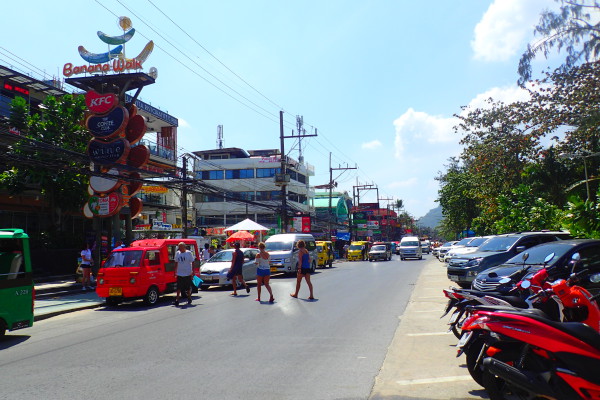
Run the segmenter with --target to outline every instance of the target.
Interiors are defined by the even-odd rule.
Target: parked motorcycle
[[[600,309],[596,300],[600,295],[592,296],[587,290],[574,284],[588,271],[582,271],[566,280],[560,280],[532,296],[533,300],[553,297],[564,306],[562,310],[564,319],[577,322],[554,322],[542,311],[534,309],[523,310],[486,306],[474,307],[473,312],[463,324],[463,335],[457,346],[465,352],[469,371],[475,380],[487,389],[491,399],[505,399],[509,394],[512,398],[585,399],[600,399],[600,334]],[[588,278],[593,282],[600,282],[600,273]]]

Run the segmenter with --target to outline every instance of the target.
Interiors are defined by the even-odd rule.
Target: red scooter
[[[492,400],[511,398],[524,399],[534,399],[538,398],[564,400],[569,399],[600,399],[600,333],[600,310],[596,302],[597,296],[592,296],[584,289],[573,283],[587,271],[583,271],[566,280],[557,281],[548,288],[540,291],[532,298],[556,297],[564,306],[563,312],[569,319],[581,322],[559,322],[550,320],[544,313],[536,309],[522,310],[499,307],[474,307],[472,315],[463,322],[463,336],[458,345],[460,349],[477,341],[480,347],[475,364],[477,381],[485,387]],[[600,273],[589,279],[600,282]]]

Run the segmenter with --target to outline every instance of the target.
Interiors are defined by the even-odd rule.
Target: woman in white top
[[[269,253],[265,249],[265,244],[261,242],[258,246],[259,252],[255,258],[255,263],[257,266],[257,290],[258,296],[255,300],[260,302],[261,292],[261,286],[264,284],[266,288],[270,295],[269,303],[273,303],[274,301],[272,290],[269,283],[270,279],[270,257]]]
[[[94,290],[91,286],[90,279],[91,273],[92,253],[90,247],[88,243],[86,243],[84,248],[81,252],[81,262],[80,266],[82,269],[83,276],[82,277],[82,291],[87,289]]]

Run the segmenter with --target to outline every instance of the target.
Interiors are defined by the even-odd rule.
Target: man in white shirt
[[[194,258],[191,252],[187,250],[184,242],[180,242],[178,245],[178,251],[176,252],[175,259],[176,263],[175,274],[177,277],[177,290],[176,299],[174,304],[178,307],[181,293],[187,294],[188,301],[188,305],[192,303],[191,293],[191,289],[193,272],[192,265]]]
[[[202,258],[204,261],[208,261],[211,257],[210,251],[209,248],[210,247],[208,243],[205,243],[204,248],[202,251]]]

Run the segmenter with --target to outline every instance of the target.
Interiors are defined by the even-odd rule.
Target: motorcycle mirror
[[[571,270],[571,274],[575,273],[576,268],[578,264],[581,259],[580,253],[576,252],[578,253],[574,253],[571,258],[572,260],[571,264],[572,264]]]
[[[579,261],[581,258],[580,253],[576,252],[578,253],[574,253],[571,258],[574,261]]]
[[[503,278],[498,282],[501,284],[505,284],[511,282],[511,279],[507,277]]]
[[[522,254],[522,260],[524,264],[529,257],[529,253],[527,252],[526,252]]]
[[[520,288],[527,289],[531,286],[531,282],[528,280],[526,280],[522,282],[520,286],[522,287]]]
[[[595,283],[600,283],[600,273],[598,273],[591,275],[589,278],[590,282]]]
[[[550,262],[555,256],[555,253],[553,252],[549,254],[548,254],[544,260],[545,265],[546,264]]]

